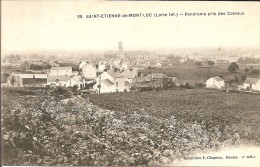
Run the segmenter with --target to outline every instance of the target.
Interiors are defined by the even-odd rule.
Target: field
[[[238,77],[245,72],[245,68],[250,68],[251,66],[255,69],[259,69],[260,67],[259,65],[247,65],[239,64],[239,69],[236,74],[231,74],[228,70],[228,68],[229,64],[225,63],[220,64],[220,63],[213,65],[213,68],[197,68],[195,65],[191,64],[175,64],[171,67],[169,68],[155,69],[149,69],[151,70],[145,69],[141,71],[145,74],[147,74],[150,72],[162,72],[166,73],[169,77],[176,77],[178,78],[180,82],[187,82],[191,84],[196,84],[204,82],[208,79],[213,76],[218,76],[223,77],[226,82],[230,80],[234,80],[236,75]]]
[[[107,166],[168,165],[173,165],[184,157],[209,150],[215,151],[228,146],[238,146],[245,143],[260,145],[260,116],[259,95],[247,94],[228,93],[202,89],[178,90],[154,92],[139,92],[119,93],[85,96],[85,99],[74,97],[63,104],[63,96],[52,96],[47,93],[28,91],[2,89],[1,108],[3,165],[56,165]]]
[[[150,92],[142,92],[122,93],[95,95],[91,97],[91,102],[103,108],[105,108],[118,111],[120,113],[129,112],[131,113],[136,111],[137,113],[141,110],[145,111],[146,113],[155,117],[167,119],[173,116],[183,122],[205,124],[206,128],[209,129],[218,126],[223,135],[223,141],[226,136],[237,134],[238,133],[242,139],[244,139],[260,143],[260,131],[258,127],[260,126],[260,96],[258,95],[241,93],[227,93],[222,91],[201,89],[189,89],[185,90],[179,90],[156,92],[158,91]]]
[[[170,77],[176,77],[178,78],[180,82],[187,82],[191,84],[195,84],[204,82],[208,79],[213,76],[225,76],[231,74],[227,71],[229,70],[220,69],[208,68],[197,68],[193,65],[184,64],[180,64],[171,68],[163,69],[159,69],[143,70],[141,71],[145,74],[147,74],[150,72],[165,72],[166,75]]]

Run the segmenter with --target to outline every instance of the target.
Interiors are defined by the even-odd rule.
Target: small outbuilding
[[[255,78],[247,77],[245,81],[243,83],[243,88],[246,89],[256,91],[260,91],[260,78]]]
[[[221,89],[225,87],[225,83],[223,79],[218,76],[214,77],[209,78],[205,83],[207,89],[208,88]]]

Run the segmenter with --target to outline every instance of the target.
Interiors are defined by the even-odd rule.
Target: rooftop
[[[135,77],[138,73],[138,71],[136,70],[126,70],[121,73],[121,74],[127,78],[134,79],[132,78],[136,78]]]
[[[20,65],[24,63],[26,61],[19,60],[14,61],[12,64],[16,64]]]
[[[51,70],[71,70],[72,72],[72,67],[51,67]]]
[[[68,76],[64,75],[59,75],[57,76],[48,76],[47,78],[47,82],[56,82],[57,80],[60,81],[66,81],[70,78]]]
[[[245,81],[244,82],[244,83],[249,84],[256,84],[260,79],[260,78],[253,78],[247,77]]]
[[[158,79],[167,78],[169,77],[165,74],[161,73],[153,73],[149,74],[152,75],[154,79]]]
[[[218,76],[214,77],[212,77],[214,80],[219,81],[225,81],[223,79]]]
[[[67,80],[72,79],[76,80],[75,81],[79,83],[82,82],[83,79],[84,78],[78,75],[75,75],[71,77]]]
[[[108,74],[115,78],[119,78],[124,77],[119,71],[110,70],[106,72],[108,73]]]

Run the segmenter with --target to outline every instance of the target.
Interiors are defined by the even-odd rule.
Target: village
[[[230,78],[230,74],[223,76],[221,72],[211,73],[208,75],[202,74],[211,69],[216,70],[217,65],[216,61],[203,61],[203,58],[189,64],[193,63],[196,68],[195,70],[201,70],[201,74],[198,78],[202,77],[197,81],[189,83],[182,79],[182,76],[176,76],[173,74],[168,74],[175,62],[170,61],[168,57],[154,54],[150,54],[149,57],[141,54],[130,55],[123,51],[123,45],[120,40],[118,43],[118,51],[109,51],[101,58],[78,61],[76,60],[72,63],[61,63],[57,60],[53,60],[41,61],[33,59],[27,60],[23,60],[18,56],[13,55],[5,57],[1,63],[2,72],[1,73],[1,87],[55,87],[74,88],[82,92],[103,93],[119,92],[138,91],[157,90],[170,89],[174,87],[192,88],[199,87],[224,90],[231,90],[255,92],[260,90],[260,86],[259,69],[255,69],[251,66],[244,69],[247,73],[250,71],[256,75],[251,76],[239,75],[235,74],[232,80],[234,82],[229,82],[224,78]],[[193,60],[186,57],[184,58],[179,58],[178,61],[186,66],[187,62]],[[240,68],[235,67],[234,71]]]

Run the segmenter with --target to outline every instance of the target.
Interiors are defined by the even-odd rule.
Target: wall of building
[[[206,86],[208,88],[216,88],[220,89],[225,86],[224,81],[216,81],[213,79],[209,79],[208,81],[207,79]]]
[[[95,79],[97,77],[96,73],[97,73],[96,67],[95,69],[92,65],[86,65],[82,68],[82,72],[85,78],[91,79]]]
[[[51,70],[49,74],[50,75],[64,75],[71,76],[72,75],[72,71],[70,70]]]

